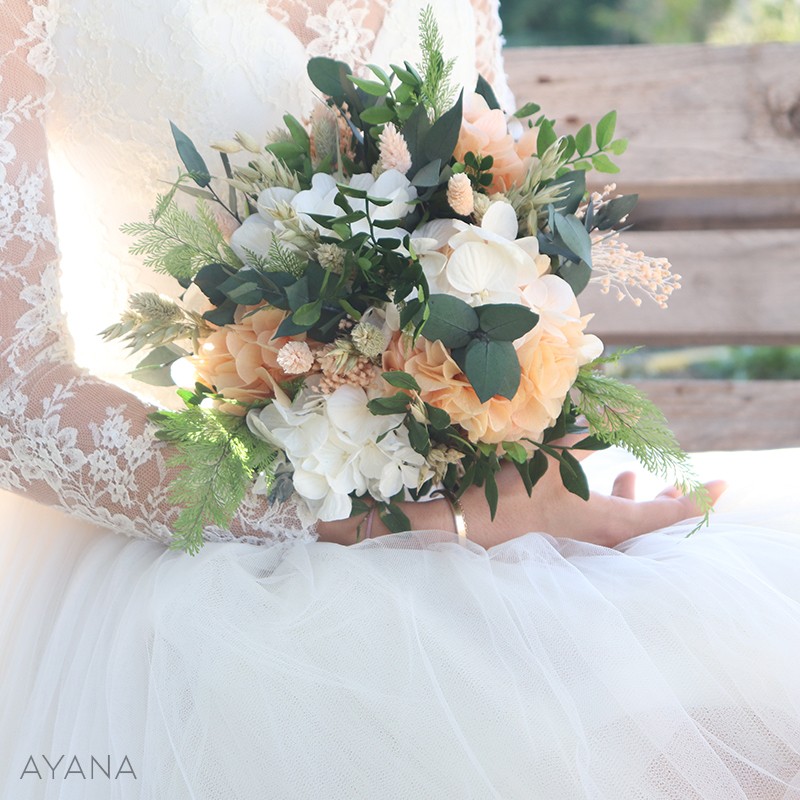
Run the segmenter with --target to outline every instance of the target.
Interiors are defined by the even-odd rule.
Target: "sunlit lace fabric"
[[[62,0],[48,4],[30,0],[0,0],[0,395],[0,485],[128,535],[167,541],[178,510],[168,501],[166,451],[155,439],[147,415],[166,394],[137,397],[125,374],[133,364],[121,349],[102,343],[96,333],[117,318],[131,290],[148,288],[173,293],[174,285],[148,273],[127,252],[129,242],[118,231],[121,223],[144,219],[160,187],[175,174],[175,158],[166,120],[172,119],[199,144],[230,136],[235,128],[261,137],[278,125],[285,111],[306,117],[316,101],[303,67],[310,56],[324,55],[345,59],[361,71],[369,60],[384,64],[417,56],[415,33],[421,2],[376,0],[213,0],[138,0],[125,4],[96,0]],[[445,0],[436,3],[449,51],[459,56],[457,80],[473,85],[476,67],[508,95],[501,71],[498,5],[492,0]],[[246,500],[230,531],[208,528],[207,539],[243,538],[257,542],[314,537],[313,530],[299,521],[294,505],[268,506],[254,494]]]

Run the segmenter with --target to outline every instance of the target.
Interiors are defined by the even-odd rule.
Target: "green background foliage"
[[[712,42],[730,44],[764,41],[800,41],[800,0],[596,0],[587,3],[582,0],[562,0],[556,4],[549,0],[503,0],[500,7],[508,46],[559,46],[566,45]]]

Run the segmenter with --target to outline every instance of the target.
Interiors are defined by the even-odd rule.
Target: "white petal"
[[[229,244],[238,257],[247,264],[251,259],[247,251],[252,252],[260,256],[266,256],[272,241],[274,226],[258,214],[252,214],[244,220],[240,227],[235,230],[231,236]]]
[[[344,519],[350,516],[352,509],[352,502],[349,496],[337,493],[331,492],[326,496],[319,510],[318,515],[320,520],[325,521],[332,521]]]
[[[516,238],[518,231],[518,225],[516,213],[513,207],[510,203],[503,201],[497,201],[492,203],[482,219],[481,227],[504,238],[512,241]]]

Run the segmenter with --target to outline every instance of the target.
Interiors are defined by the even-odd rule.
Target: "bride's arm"
[[[48,5],[20,0],[4,0],[0,14],[0,292],[0,486],[130,534],[167,540],[178,512],[168,498],[169,473],[164,446],[155,440],[147,416],[153,409],[131,395],[80,370],[72,362],[69,339],[60,308],[59,267],[44,121],[47,99],[47,76],[51,66],[50,37],[54,20]],[[277,538],[307,534],[290,507],[268,508],[261,499],[250,497],[233,526],[238,535]],[[226,536],[226,532],[209,531],[210,535]]]
[[[460,501],[470,540],[486,548],[505,542],[529,532],[538,532],[613,547],[635,536],[657,530],[703,513],[692,497],[681,495],[676,488],[667,489],[653,500],[641,502],[634,501],[634,472],[623,472],[616,480],[610,497],[593,492],[587,502],[565,490],[559,475],[557,465],[550,458],[550,467],[528,496],[516,470],[507,463],[497,477],[500,500],[496,517],[492,519],[481,487],[470,487]],[[405,503],[401,504],[414,530],[433,530],[456,531],[452,507],[445,499],[425,503]],[[365,534],[364,520],[345,520],[340,522],[318,524],[320,538],[350,545]],[[713,503],[726,488],[723,481],[715,481],[705,484]],[[373,538],[389,532],[375,514],[371,532]],[[579,459],[587,458],[591,451],[575,451]]]

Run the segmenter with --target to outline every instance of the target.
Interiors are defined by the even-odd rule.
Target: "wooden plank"
[[[731,47],[712,47],[703,45],[554,48],[510,48],[504,53],[511,86],[518,100],[539,102],[546,113],[560,121],[563,132],[574,132],[586,122],[595,122],[609,109],[618,109],[618,132],[631,140],[630,150],[621,158],[622,174],[608,178],[617,180],[621,191],[641,193],[643,200],[640,222],[673,217],[696,228],[698,215],[707,214],[719,224],[734,214],[736,218],[788,226],[800,224],[800,44],[767,44]],[[691,213],[681,210],[683,201],[690,196],[696,204]],[[660,201],[660,208],[648,210],[648,203]]]
[[[800,446],[800,415],[796,412],[800,403],[800,381],[775,381],[647,380],[635,382],[664,412],[680,444],[689,451],[763,449]]]
[[[739,231],[625,232],[623,236],[633,250],[642,250],[650,256],[668,256],[675,271],[682,276],[682,288],[673,294],[667,310],[661,310],[647,298],[639,308],[628,300],[617,301],[614,294],[602,295],[598,285],[592,283],[578,299],[583,313],[596,312],[589,329],[609,343],[663,345],[674,344],[800,344],[800,230],[777,230],[773,231]]]

